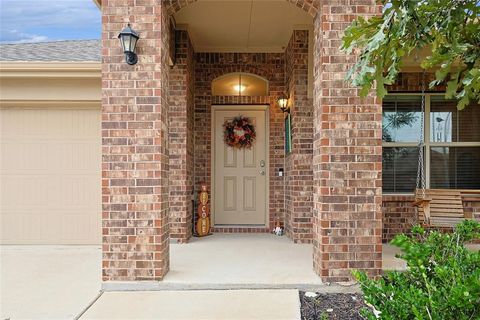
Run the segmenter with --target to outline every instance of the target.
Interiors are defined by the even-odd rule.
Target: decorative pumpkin
[[[199,218],[197,222],[196,227],[197,236],[201,237],[206,236],[210,234],[210,219],[208,218]]]

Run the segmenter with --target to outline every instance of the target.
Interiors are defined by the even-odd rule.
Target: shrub
[[[361,285],[365,301],[374,306],[375,310],[380,311],[380,319],[430,319],[434,320],[463,319],[480,319],[480,251],[474,252],[466,249],[464,243],[476,239],[480,239],[480,223],[471,220],[467,220],[456,226],[453,233],[447,234],[436,231],[426,231],[418,226],[414,227],[410,236],[402,234],[395,237],[391,243],[401,249],[402,253],[398,257],[404,259],[407,263],[407,270],[403,272],[397,271],[389,271],[377,280],[369,279],[365,273],[354,270],[354,275]],[[377,319],[372,310],[363,309],[361,314],[368,319]]]

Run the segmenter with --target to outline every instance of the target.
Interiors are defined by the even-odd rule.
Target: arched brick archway
[[[315,17],[319,11],[320,5],[321,0],[284,0],[293,4],[313,17]],[[197,1],[198,0],[164,0],[167,4],[167,10],[169,15],[173,15],[184,7],[188,5]]]
[[[102,5],[102,183],[103,281],[161,280],[169,270],[168,181],[169,146],[168,139],[169,78],[168,51],[169,16],[196,0],[107,0]],[[358,90],[349,86],[344,80],[345,74],[355,59],[340,51],[342,32],[356,16],[369,16],[381,14],[381,7],[376,0],[286,0],[314,17],[314,77],[313,116],[314,138],[312,150],[313,156],[313,263],[315,272],[325,281],[345,281],[351,279],[351,269],[363,269],[373,276],[380,274],[382,263],[381,243],[382,231],[382,186],[381,103],[371,96],[361,100]],[[120,30],[129,20],[140,34],[138,64],[132,66],[126,65],[117,37]]]

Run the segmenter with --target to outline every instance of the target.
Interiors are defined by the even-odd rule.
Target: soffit
[[[283,52],[290,39],[293,29],[305,29],[313,23],[313,19],[307,13],[284,0],[199,0],[181,9],[174,15],[177,25],[186,25],[196,52]]]

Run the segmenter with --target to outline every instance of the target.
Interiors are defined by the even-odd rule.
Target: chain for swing
[[[418,146],[419,150],[418,164],[416,184],[416,189],[421,189],[422,197],[425,197],[426,179],[424,168],[424,154],[425,150],[424,133],[425,106],[425,69],[422,74],[421,103],[421,113],[420,130],[420,134]]]

